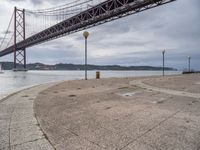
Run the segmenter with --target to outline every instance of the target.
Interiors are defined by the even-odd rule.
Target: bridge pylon
[[[14,63],[13,70],[16,71],[26,71],[26,47],[18,49],[17,44],[17,43],[25,40],[25,9],[21,10],[16,7],[14,9]]]

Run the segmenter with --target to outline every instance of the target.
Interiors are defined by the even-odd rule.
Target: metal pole
[[[23,9],[23,39],[24,41],[26,37],[25,36],[25,9]],[[24,48],[24,69],[26,69],[26,48]]]
[[[188,57],[188,67],[190,73],[190,61],[191,57]]]
[[[162,52],[163,56],[163,77],[165,74],[165,61],[164,54],[165,56],[165,51]]]
[[[87,38],[85,38],[85,80],[87,80]]]
[[[85,31],[84,30],[83,35],[85,39],[85,80],[87,80],[87,39],[89,35],[89,32]]]
[[[14,69],[16,69],[16,13],[17,9],[18,8],[14,7]]]

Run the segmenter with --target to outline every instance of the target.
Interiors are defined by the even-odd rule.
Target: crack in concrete
[[[119,149],[121,150],[125,148],[132,143],[133,143],[144,136],[148,133],[157,128],[158,127],[159,127],[165,122],[173,117],[182,110],[179,110],[177,111],[163,120],[156,125],[149,129],[145,132],[133,140],[131,141],[127,144],[121,148]]]

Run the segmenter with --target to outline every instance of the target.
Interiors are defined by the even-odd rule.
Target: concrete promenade
[[[68,81],[57,84],[50,84],[42,85],[27,89],[12,95],[0,102],[0,150],[94,150],[186,150],[200,150],[200,74],[194,74],[192,75],[183,75],[160,77],[120,78],[115,78],[95,80],[95,79],[90,80]]]
[[[4,99],[0,100],[0,150],[54,150],[49,142],[45,137],[39,126],[34,114],[33,108],[33,104],[34,100],[39,92],[53,85],[54,84],[50,84],[46,85],[42,85],[27,89],[11,95]]]
[[[38,118],[40,125],[55,149],[60,150],[175,150],[200,150],[200,74],[193,75],[157,77],[139,78],[125,78],[121,79],[117,78],[82,81],[67,81],[55,86],[49,88],[40,93],[35,102],[35,112]]]

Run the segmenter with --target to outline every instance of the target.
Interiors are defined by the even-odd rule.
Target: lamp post
[[[190,68],[190,64],[191,56],[188,56],[188,71],[190,72],[191,71]]]
[[[165,74],[165,50],[162,51],[163,59],[163,77]]]
[[[87,80],[87,39],[89,35],[89,32],[85,31],[84,30],[83,35],[85,39],[85,80]]]

